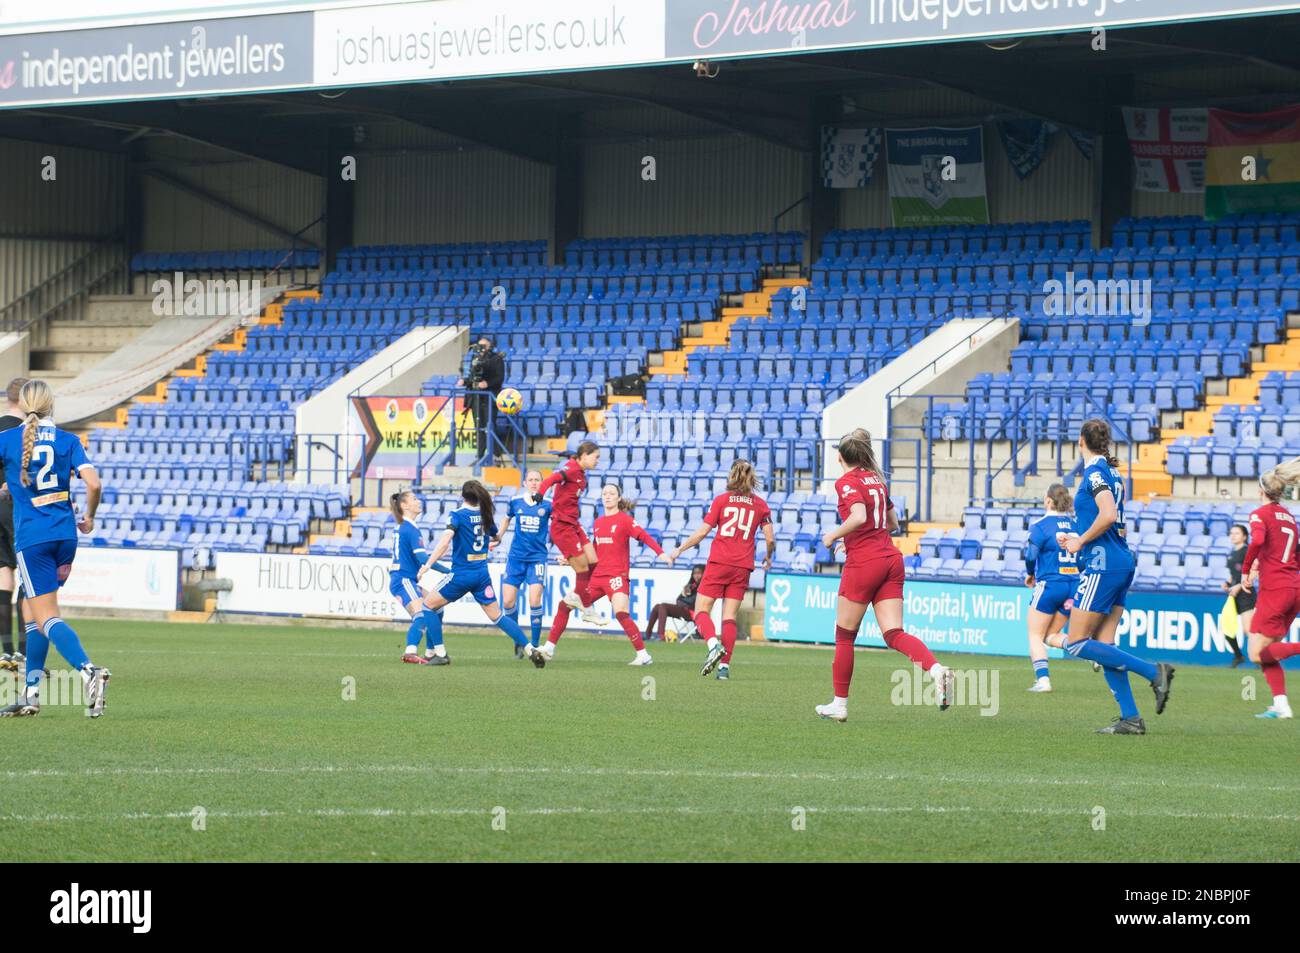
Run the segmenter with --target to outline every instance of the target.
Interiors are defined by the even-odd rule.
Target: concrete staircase
[[[57,397],[60,383],[67,382],[82,372],[94,366],[123,345],[138,337],[159,320],[152,310],[153,296],[102,295],[90,297],[86,304],[83,318],[76,320],[53,320],[48,323],[42,344],[30,349],[30,376],[46,380],[53,386]]]
[[[731,326],[741,317],[771,317],[771,300],[774,294],[783,288],[809,285],[808,280],[801,278],[763,278],[760,291],[744,293],[741,306],[722,307],[718,320],[687,325],[690,336],[683,338],[681,348],[670,351],[650,353],[648,371],[650,375],[686,376],[689,356],[696,348],[728,345]]]
[[[1150,465],[1164,471],[1167,459],[1167,447],[1180,437],[1204,437],[1212,434],[1214,417],[1222,407],[1233,405],[1245,406],[1259,403],[1260,382],[1273,371],[1292,372],[1300,371],[1300,328],[1287,328],[1285,341],[1264,346],[1263,360],[1253,362],[1248,376],[1227,379],[1224,393],[1206,395],[1206,409],[1184,412],[1180,428],[1161,430],[1161,444],[1154,446],[1144,446],[1142,450],[1150,459]],[[1163,495],[1173,494],[1173,478],[1164,473],[1168,488],[1159,491]],[[1135,495],[1138,493],[1135,475]]]

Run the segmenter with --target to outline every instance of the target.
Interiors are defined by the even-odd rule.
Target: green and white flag
[[[889,186],[894,227],[945,225],[989,224],[989,217],[984,170],[982,126],[964,128],[886,129],[886,142]]]

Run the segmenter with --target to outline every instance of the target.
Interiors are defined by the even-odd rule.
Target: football
[[[498,395],[496,399],[496,405],[499,412],[506,415],[513,415],[519,413],[522,408],[522,397],[518,390],[511,388],[504,388]]]

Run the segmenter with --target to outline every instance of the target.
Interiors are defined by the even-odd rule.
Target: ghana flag
[[[1208,135],[1205,174],[1205,216],[1212,219],[1236,213],[1280,211],[1300,209],[1300,105],[1265,113],[1247,114],[1215,109],[1208,109]],[[1247,176],[1247,157],[1253,159],[1254,179]]]

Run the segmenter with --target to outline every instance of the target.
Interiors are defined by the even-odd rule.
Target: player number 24
[[[723,522],[718,535],[725,537],[737,536],[737,530],[743,539],[751,534],[754,520],[754,510],[740,507],[726,507],[723,512]]]

